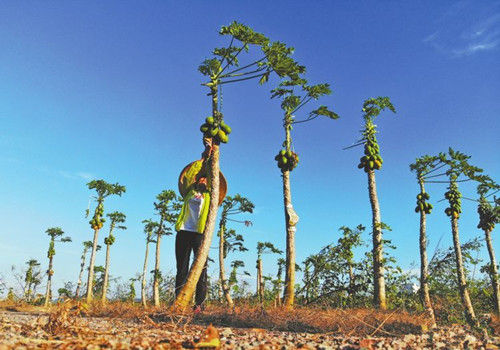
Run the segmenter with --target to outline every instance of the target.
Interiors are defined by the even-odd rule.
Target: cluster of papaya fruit
[[[291,171],[298,165],[299,159],[298,154],[290,150],[281,149],[279,152],[275,157],[275,159],[277,162],[278,167],[284,172],[285,171]]]
[[[415,212],[425,212],[426,214],[430,214],[433,208],[432,204],[425,201],[430,199],[430,195],[426,192],[422,192],[417,195],[417,205],[415,208]]]
[[[107,245],[112,245],[115,241],[115,237],[112,235],[110,235],[104,239],[104,243]]]
[[[47,254],[47,256],[49,259],[55,255],[55,251],[54,242],[55,241],[51,240]]]
[[[102,228],[105,221],[103,217],[104,211],[103,204],[99,203],[96,209],[93,218],[89,221],[89,225],[90,223],[92,229],[97,230]]]
[[[382,164],[383,160],[380,155],[379,146],[375,139],[373,140],[366,140],[364,147],[364,156],[360,158],[360,163],[358,164],[358,168],[361,169],[363,168],[366,173],[370,170],[377,170],[381,169]]]
[[[446,207],[445,212],[447,216],[455,218],[455,219],[459,217],[461,212],[461,194],[458,190],[458,189],[457,185],[453,182],[450,186],[449,191],[445,192],[445,197],[448,201],[450,205],[451,206],[447,208]]]
[[[221,119],[220,123],[216,121],[214,117],[211,116],[206,118],[205,123],[201,125],[200,130],[204,135],[205,137],[210,138],[214,138],[218,142],[227,143],[229,139],[228,136],[231,132],[231,128]]]
[[[480,221],[477,227],[486,231],[492,231],[494,227],[497,220],[493,207],[483,198],[481,198],[480,203],[477,210],[480,218]]]

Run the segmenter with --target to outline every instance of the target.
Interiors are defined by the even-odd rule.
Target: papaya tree
[[[115,240],[115,236],[113,234],[114,228],[124,230],[127,228],[120,224],[124,223],[126,219],[126,215],[120,212],[116,211],[106,215],[110,220],[110,228],[108,236],[104,240],[106,247],[106,252],[105,267],[104,276],[103,289],[101,298],[102,302],[106,302],[106,298],[108,286],[109,271],[110,259],[110,247],[114,244]]]
[[[256,293],[260,303],[262,303],[264,294],[263,276],[262,255],[266,253],[282,254],[283,252],[275,247],[272,243],[268,242],[257,242],[257,259],[256,263],[257,275],[257,280]]]
[[[143,306],[146,307],[147,303],[146,287],[147,281],[147,271],[148,261],[149,247],[149,243],[155,243],[154,234],[160,225],[156,222],[149,219],[147,220],[143,220],[142,222],[144,225],[144,232],[146,235],[146,246],[144,262],[142,275],[141,282],[141,301]]]
[[[153,298],[155,307],[160,305],[160,293],[159,289],[160,279],[160,244],[162,235],[172,235],[173,232],[172,228],[177,219],[178,213],[182,206],[173,190],[165,190],[156,196],[158,202],[154,202],[154,206],[156,211],[159,216],[159,222],[155,232],[156,234],[156,253],[155,266],[153,280]]]
[[[226,279],[225,273],[224,260],[229,252],[236,250],[242,252],[248,250],[243,245],[244,240],[242,234],[237,234],[234,229],[227,230],[227,220],[244,224],[248,226],[252,223],[249,221],[243,221],[232,219],[231,217],[245,212],[252,213],[254,208],[254,204],[246,198],[238,194],[237,193],[234,197],[228,196],[223,201],[218,233],[219,239],[219,276],[221,288],[224,296],[230,308],[234,306],[229,290],[228,282]]]
[[[93,216],[89,223],[91,227],[94,231],[93,244],[90,259],[87,282],[86,301],[88,302],[92,301],[93,297],[94,272],[95,258],[97,250],[98,236],[99,231],[102,227],[105,220],[103,216],[104,214],[104,201],[108,196],[113,195],[121,196],[126,190],[125,186],[121,185],[117,183],[113,184],[108,183],[101,179],[99,180],[92,180],[87,185],[90,190],[95,189],[97,195],[95,199],[97,203]]]
[[[480,184],[477,189],[479,197],[477,211],[479,215],[479,222],[477,227],[483,230],[485,235],[485,241],[490,259],[490,262],[487,266],[488,275],[490,276],[493,293],[494,309],[497,316],[500,315],[500,293],[498,279],[498,269],[496,261],[495,254],[492,243],[491,234],[496,224],[500,222],[500,204],[497,200],[493,201],[493,205],[487,198],[489,189],[498,189],[498,185],[491,181],[490,185]]]
[[[243,261],[239,260],[235,260],[231,262],[230,267],[231,265],[231,270],[228,282],[228,287],[233,289],[233,291],[238,288],[237,284],[238,282],[238,276],[239,274],[237,269],[245,267],[245,265]],[[250,275],[246,270],[242,273],[247,276],[251,276]]]
[[[445,209],[445,214],[450,218],[455,256],[457,279],[459,292],[464,310],[466,320],[471,326],[478,327],[479,323],[475,315],[467,286],[467,282],[465,273],[461,246],[460,244],[458,220],[462,212],[461,201],[462,195],[459,190],[458,183],[472,180],[477,180],[482,181],[480,176],[482,169],[473,166],[468,163],[470,156],[454,150],[450,147],[447,153],[440,153],[439,156],[440,161],[446,164],[446,170],[445,175],[447,178],[448,190],[445,194],[445,198],[450,206]],[[441,183],[444,181],[438,180],[431,180],[435,183]]]
[[[294,209],[292,203],[290,180],[290,173],[297,165],[299,161],[299,157],[293,150],[291,133],[294,124],[305,123],[313,120],[319,116],[325,116],[332,119],[338,119],[338,115],[330,110],[325,106],[321,106],[317,109],[313,110],[303,119],[297,120],[295,116],[304,105],[324,95],[330,94],[331,90],[328,84],[308,85],[306,80],[299,75],[305,72],[305,67],[297,64],[292,69],[290,74],[282,80],[276,88],[271,91],[271,98],[281,98],[281,108],[283,111],[283,125],[285,133],[285,139],[282,145],[282,148],[275,157],[277,164],[282,174],[283,194],[285,218],[286,238],[286,260],[284,302],[285,307],[289,308],[293,307],[295,291],[295,240],[296,228],[299,218]]]
[[[92,248],[94,242],[90,241],[84,241],[83,244],[84,248],[81,256],[80,269],[77,285],[74,297],[79,299],[80,295],[80,292],[85,265],[86,257],[88,250]],[[99,251],[102,247],[99,245],[97,245],[96,251]]]
[[[191,300],[197,283],[207,260],[213,233],[215,228],[219,197],[219,173],[220,143],[227,143],[231,129],[224,121],[219,102],[219,90],[221,86],[253,79],[258,79],[261,84],[265,83],[273,72],[280,77],[286,76],[296,69],[296,64],[289,56],[292,50],[280,42],[270,43],[267,37],[238,22],[234,22],[227,26],[223,26],[219,32],[221,35],[229,38],[229,44],[224,47],[218,47],[213,50],[213,57],[205,60],[197,70],[209,80],[201,84],[208,88],[211,101],[211,116],[207,117],[205,123],[199,128],[204,135],[204,143],[207,149],[206,156],[210,197],[208,213],[201,246],[188,275],[186,282],[178,293],[172,308],[183,312]],[[251,46],[261,49],[261,56],[240,65],[240,54],[244,52],[248,53]]]
[[[385,289],[382,228],[384,228],[384,224],[382,223],[376,185],[375,170],[380,170],[382,166],[383,161],[380,154],[380,148],[376,136],[377,130],[373,120],[383,111],[387,109],[395,113],[395,109],[388,97],[378,97],[365,100],[362,109],[364,121],[364,126],[362,132],[362,138],[353,146],[364,145],[364,154],[361,158],[358,168],[364,170],[368,178],[368,183],[369,197],[372,213],[372,236],[373,246],[372,250],[373,262],[374,305],[381,309],[386,309],[386,294]]]
[[[31,259],[26,262],[28,266],[25,273],[24,282],[25,282],[24,289],[24,297],[27,303],[31,302],[33,297],[36,292],[37,287],[41,282],[41,272],[39,268],[40,264],[36,259]]]
[[[282,258],[278,258],[277,265],[277,272],[275,286],[276,290],[276,294],[275,298],[276,302],[276,306],[281,306],[282,303],[281,298],[281,290],[283,282],[283,270],[286,264],[286,260]]]
[[[426,215],[431,214],[433,207],[429,201],[430,195],[426,192],[425,185],[425,181],[436,176],[442,175],[433,173],[446,165],[440,162],[439,157],[433,156],[425,155],[416,159],[415,163],[410,164],[410,170],[415,172],[420,191],[417,195],[417,204],[414,211],[420,215],[420,231],[419,240],[420,262],[420,296],[422,304],[430,319],[434,328],[436,325],[435,317],[430,297],[428,280],[429,276],[427,252]]]
[[[49,262],[47,272],[47,281],[44,306],[46,307],[48,306],[52,296],[51,288],[51,284],[53,272],[53,258],[55,254],[55,242],[71,242],[71,238],[67,236],[63,237],[64,232],[60,227],[56,227],[46,229],[46,234],[50,237],[50,241],[48,250],[47,255]]]

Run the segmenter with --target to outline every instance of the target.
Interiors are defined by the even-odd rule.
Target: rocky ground
[[[50,313],[7,311],[0,311],[0,350],[15,348],[20,349],[98,349],[105,348],[128,349],[154,349],[215,348],[220,342],[220,348],[227,349],[500,349],[500,338],[491,337],[486,341],[468,331],[462,326],[443,328],[421,334],[409,334],[397,336],[377,337],[364,336],[360,338],[354,334],[341,335],[330,333],[309,333],[268,330],[255,328],[207,327],[191,317],[165,317],[161,320],[153,319],[147,315],[116,318],[83,316],[67,309],[63,309]]]

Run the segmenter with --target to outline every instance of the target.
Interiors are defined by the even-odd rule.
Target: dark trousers
[[[176,296],[178,295],[181,289],[186,282],[189,270],[189,266],[191,251],[193,251],[196,259],[204,235],[194,232],[181,230],[176,234],[175,251],[176,255],[177,269],[175,291]],[[206,298],[207,292],[207,264],[206,261],[199,280],[196,287],[195,304],[198,305],[202,305]]]

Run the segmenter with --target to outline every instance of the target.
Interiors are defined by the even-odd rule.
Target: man
[[[177,269],[175,291],[177,297],[182,287],[186,282],[189,269],[190,255],[193,250],[195,258],[200,248],[207,218],[210,200],[210,194],[207,187],[207,178],[201,175],[184,198],[184,203],[180,213],[175,227],[177,232],[175,246]],[[201,310],[207,294],[207,265],[206,262],[196,287],[195,306],[195,310]]]

